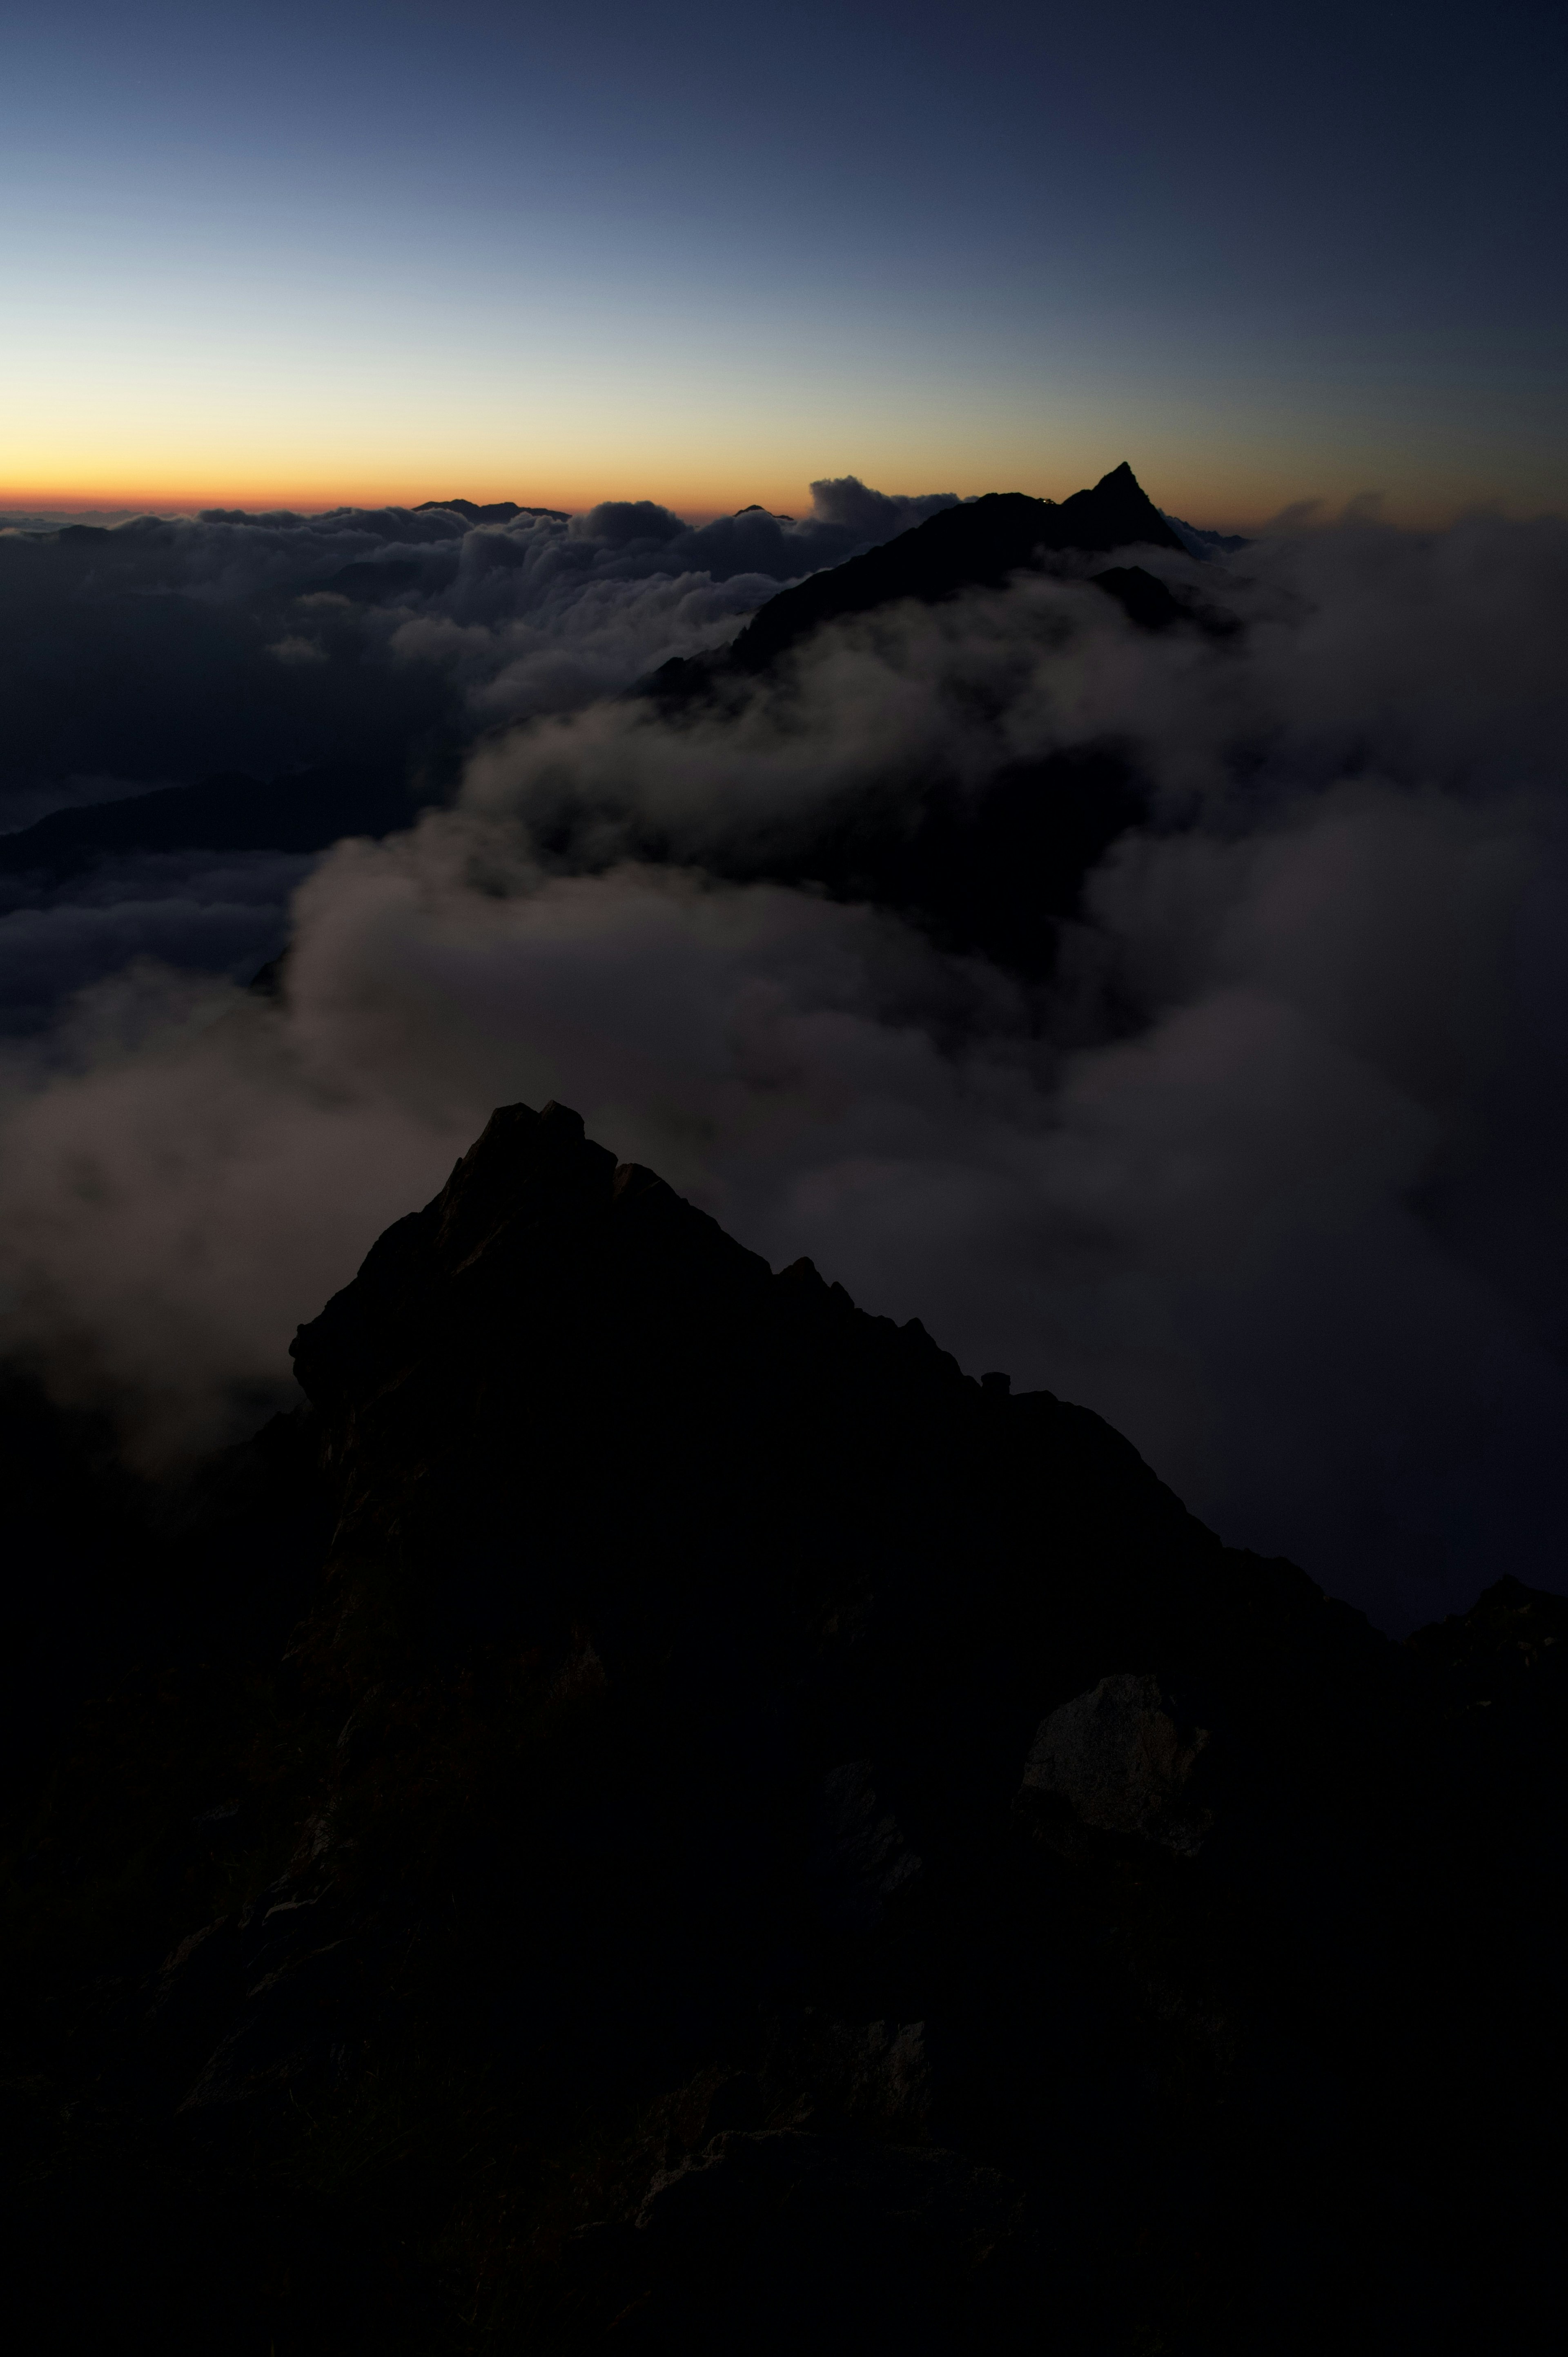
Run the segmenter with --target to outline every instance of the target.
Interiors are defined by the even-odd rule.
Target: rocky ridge
[[[1564,1603],[1503,1581],[1466,1620],[1395,1647],[1292,1566],[1225,1549],[1098,1417],[1049,1396],[972,1382],[920,1328],[867,1316],[805,1262],[777,1275],[646,1169],[615,1163],[566,1109],[502,1108],[434,1202],[393,1226],[294,1347],[306,1405],[207,1472],[177,1508],[101,1489],[81,1523],[75,1625],[106,1616],[116,1635],[35,1715],[10,1778],[12,2201],[60,2336],[232,2350],[654,2349],[1316,2350],[1351,2330],[1391,2349],[1456,2346],[1484,2316],[1495,2346],[1533,2348],[1558,2192],[1549,2131],[1561,2079]],[[73,1544],[65,1471],[27,1527]]]
[[[672,659],[644,685],[666,706],[768,671],[829,622],[864,616],[903,598],[931,605],[972,588],[1001,588],[1011,576],[1066,554],[1086,556],[1143,547],[1190,554],[1186,543],[1142,490],[1129,464],[1123,462],[1095,484],[1058,502],[1019,493],[993,493],[948,508],[880,546],[782,589],[759,608],[730,644],[713,656]],[[1163,583],[1136,566],[1106,569],[1095,577],[1144,626],[1158,627],[1181,617],[1182,608]]]

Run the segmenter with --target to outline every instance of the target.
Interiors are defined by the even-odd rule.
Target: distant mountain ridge
[[[477,504],[462,497],[421,501],[412,512],[450,511],[462,514],[471,522],[509,522],[520,514],[564,522],[568,520],[570,511],[537,505],[523,505],[507,500]]]
[[[413,822],[421,799],[382,770],[346,764],[266,780],[238,772],[225,773],[192,785],[166,787],[114,801],[58,811],[0,840],[0,874],[44,876],[55,883],[89,871],[108,859],[184,850],[314,852],[352,834],[380,836]]]
[[[999,587],[1014,573],[1050,553],[1103,554],[1141,544],[1178,552],[1184,544],[1123,463],[1092,487],[1058,502],[999,493],[953,505],[860,556],[812,575],[767,602],[726,648],[711,657],[673,660],[643,685],[671,705],[705,693],[716,678],[756,678],[822,625],[908,597],[933,603],[972,586]],[[0,840],[0,872],[65,879],[113,857],[181,850],[313,852],[353,833],[380,836],[402,826],[450,783],[450,759],[435,791],[403,781],[389,763],[342,762],[266,780],[237,772],[52,813]],[[357,602],[376,603],[456,560],[439,548],[416,557],[360,559],[328,578],[327,587]],[[1100,583],[1142,627],[1162,628],[1185,616],[1165,584],[1133,565],[1101,574]],[[475,522],[503,522],[519,514],[560,516],[563,511],[455,499],[423,502],[415,513],[455,511]],[[1080,811],[1070,793],[1062,802],[1063,850],[1075,875],[1085,856],[1082,841],[1101,844],[1097,822],[1084,839]],[[1047,853],[1050,873],[1062,863]]]
[[[1232,554],[1251,544],[1247,537],[1237,534],[1225,534],[1210,530],[1194,526],[1161,510],[1161,514],[1190,554],[1203,560],[1218,554]]]
[[[1060,921],[1075,914],[1084,876],[1145,807],[1142,789],[1119,748],[1107,745],[999,770],[979,792],[935,772],[892,781],[831,816],[729,841],[717,829],[702,859],[717,876],[805,885],[899,910],[948,948],[980,952],[1014,971],[1039,975],[1051,966]],[[639,688],[671,719],[762,688],[817,629],[905,599],[933,605],[972,587],[999,587],[1015,575],[1056,558],[1079,560],[1144,548],[1178,554],[1183,542],[1124,464],[1060,503],[1006,492],[948,505],[893,538],[779,591],[715,654],[671,662]],[[449,794],[459,772],[462,742],[455,713],[442,732],[427,731],[415,769],[385,727],[378,756],[345,759],[269,778],[237,770],[108,802],[58,811],[0,840],[0,875],[43,879],[50,889],[108,861],[184,852],[313,854],[349,835],[385,836]],[[1142,630],[1227,625],[1187,589],[1174,589],[1142,565],[1115,563],[1086,576]],[[374,606],[455,570],[458,549],[448,541],[392,557],[361,556],[325,578],[324,588],[356,606]],[[547,859],[569,871],[594,862],[592,814],[565,808],[547,818],[540,842]],[[498,523],[544,511],[456,499],[424,502],[417,513]],[[628,820],[627,851],[657,863],[690,856],[682,844],[634,817]],[[389,675],[405,688],[422,674],[394,666]],[[355,673],[362,694],[373,674]]]
[[[971,587],[999,587],[1013,575],[1051,554],[1103,554],[1141,545],[1186,554],[1187,546],[1144,491],[1125,461],[1092,486],[1058,503],[1017,493],[992,494],[946,509],[889,542],[781,591],[762,607],[728,646],[713,656],[673,660],[653,674],[647,687],[666,699],[700,692],[716,678],[757,675],[828,622],[874,611],[904,597],[934,604]],[[1158,597],[1170,595],[1155,583]]]

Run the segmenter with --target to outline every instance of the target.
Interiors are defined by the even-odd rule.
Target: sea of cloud
[[[848,477],[818,481],[800,519],[753,509],[693,526],[653,501],[606,502],[577,515],[526,509],[509,518],[455,507],[133,518],[113,529],[48,519],[0,520],[0,836],[53,813],[235,772],[264,780],[349,764],[436,801],[452,791],[467,749],[495,727],[538,714],[564,714],[621,691],[663,662],[719,645],[779,587],[923,521],[953,495],[889,496]],[[295,870],[267,856],[119,863],[113,876],[31,886],[0,880],[0,1034],[34,1031],[57,1004],[135,954],[242,978],[281,946]]]
[[[777,1265],[805,1251],[871,1309],[922,1319],[972,1372],[992,1366],[1098,1407],[1228,1540],[1289,1555],[1394,1630],[1463,1606],[1501,1572],[1568,1587],[1555,1487],[1568,1360],[1568,686],[1560,659],[1568,526],[1472,518],[1442,533],[1402,533],[1360,518],[1262,541],[1202,576],[1240,631],[1140,633],[1092,587],[1059,578],[837,627],[723,713],[662,714],[645,702],[540,698],[471,745],[458,802],[382,844],[342,844],[297,882],[286,995],[271,1002],[145,959],[76,997],[59,1023],[11,1049],[0,1147],[0,1243],[10,1347],[42,1361],[61,1393],[112,1399],[149,1462],[208,1443],[286,1392],[285,1343],[391,1219],[429,1197],[498,1102],[565,1100],[623,1157],[650,1162]],[[974,955],[944,954],[897,913],[734,875],[936,765],[978,803],[1009,762],[1110,743],[1146,779],[1149,813],[1098,866],[1047,981],[1026,984]],[[521,619],[410,608],[389,630],[515,631]],[[469,678],[448,640],[438,658],[471,701],[509,675],[493,639]],[[626,576],[640,595],[682,576]]]
[[[394,762],[421,737],[459,743],[491,723],[570,708],[621,688],[658,662],[720,642],[779,586],[903,531],[953,500],[950,493],[896,498],[847,477],[814,484],[811,511],[797,520],[754,509],[693,526],[652,501],[606,502],[577,515],[535,510],[483,517],[446,506],[310,514],[226,511],[39,532],[0,523],[0,619],[8,657],[0,678],[0,831],[25,825],[51,808],[234,770],[269,778],[369,750]]]

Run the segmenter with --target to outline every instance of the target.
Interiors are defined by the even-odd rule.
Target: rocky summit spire
[[[904,597],[933,603],[972,587],[994,587],[1054,553],[1104,554],[1137,546],[1185,552],[1183,544],[1123,462],[1096,484],[1058,503],[1015,493],[991,494],[945,509],[891,541],[780,592],[760,608],[723,656],[667,664],[650,684],[665,699],[704,689],[719,676],[759,673],[827,621],[871,611]]]

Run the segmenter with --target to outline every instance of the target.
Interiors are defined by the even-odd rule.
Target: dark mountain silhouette
[[[1094,486],[1058,503],[1018,494],[993,494],[947,509],[882,545],[780,592],[757,611],[731,644],[715,657],[676,659],[653,674],[649,689],[667,700],[704,690],[714,679],[761,673],[829,621],[870,612],[903,598],[933,604],[970,587],[1000,587],[1011,576],[1053,553],[1107,553],[1140,544],[1182,552],[1184,544],[1136,481],[1125,461]]]
[[[506,500],[478,504],[462,498],[421,501],[412,512],[452,511],[463,514],[471,523],[508,522],[521,514],[564,522],[570,512],[535,505],[522,505]]]
[[[1120,747],[1109,743],[1027,763],[999,756],[989,776],[950,775],[935,759],[824,813],[815,810],[705,841],[703,864],[730,879],[804,885],[897,910],[949,950],[980,952],[1031,980],[1050,973],[1064,921],[1079,913],[1084,880],[1116,838],[1147,814],[1147,791]],[[1105,553],[1141,544],[1177,550],[1181,544],[1125,465],[1058,505],[1008,493],[946,509],[890,542],[782,592],[762,608],[727,649],[667,663],[637,689],[671,724],[721,725],[738,697],[789,692],[788,660],[821,626],[904,599],[932,603],[975,587],[995,587],[1053,554]],[[1222,637],[1236,628],[1229,617],[1134,565],[1112,566],[1089,577],[1142,629],[1162,630],[1182,622]],[[605,856],[599,813],[565,804],[532,820],[544,854],[568,870]],[[654,862],[683,857],[682,844],[644,815],[627,822],[632,851]]]
[[[1148,803],[1143,782],[1118,748],[1068,751],[1035,763],[1000,761],[980,783],[954,776],[935,759],[867,788],[852,802],[712,836],[703,845],[702,866],[731,882],[779,882],[894,910],[949,952],[982,954],[1030,981],[1048,975],[1056,961],[1063,922],[1079,914],[1085,879],[1117,837],[1146,817]],[[531,814],[534,842],[545,861],[570,874],[604,865],[608,856],[595,808],[566,802]],[[685,863],[692,856],[684,837],[663,830],[654,813],[617,812],[616,847],[650,863]]]
[[[1084,877],[1113,839],[1144,813],[1144,791],[1119,751],[1111,746],[1030,765],[1003,764],[980,790],[935,771],[897,780],[824,822],[714,845],[707,859],[718,875],[802,883],[900,910],[948,948],[980,952],[1030,977],[1050,970],[1061,920],[1076,913]],[[1007,494],[950,507],[867,554],[813,576],[764,605],[731,647],[714,657],[666,665],[647,686],[668,716],[712,711],[714,690],[768,681],[781,659],[824,620],[865,612],[897,597],[936,601],[973,585],[998,585],[1044,555],[1181,544],[1125,465],[1059,504]],[[409,823],[421,806],[445,799],[456,780],[459,744],[451,725],[424,728],[415,763],[388,752],[269,780],[231,772],[127,799],[56,813],[0,841],[0,871],[59,883],[118,856],[185,850],[314,852],[348,834],[381,835]],[[359,603],[447,578],[459,558],[445,543],[408,556],[359,561],[340,569],[326,586]],[[1224,626],[1138,565],[1116,565],[1094,577],[1140,627]],[[542,827],[545,855],[570,870],[597,858],[594,814],[567,808]],[[682,859],[683,846],[646,826],[632,846],[650,860]],[[493,510],[451,500],[424,504],[489,521]]]
[[[1120,604],[1129,619],[1146,630],[1162,630],[1180,621],[1199,619],[1191,605],[1177,597],[1168,586],[1140,565],[1109,567],[1090,576],[1093,586]],[[1205,617],[1207,627],[1214,629],[1213,621]]]
[[[645,1169],[617,1164],[563,1107],[502,1109],[432,1205],[394,1225],[294,1347],[308,1405],[160,1503],[114,1475],[93,1432],[16,1405],[4,1498],[24,1576],[11,1611],[9,2212],[54,2344],[277,2350],[1005,2351],[1542,2349],[1561,2198],[1565,1603],[1505,1580],[1466,1619],[1395,1647],[1290,1566],[1225,1549],[1095,1415],[963,1373],[920,1329],[865,1315],[804,1261],[777,1275]]]
[[[803,885],[896,909],[950,951],[980,952],[1033,981],[1054,967],[1063,921],[1078,915],[1085,879],[1116,838],[1147,814],[1146,789],[1119,747],[1107,745],[1027,763],[1002,760],[983,781],[947,775],[938,766],[886,782],[849,807],[706,845],[703,863],[730,878]],[[1123,463],[1094,486],[1058,503],[999,493],[948,509],[879,547],[783,591],[765,605],[726,649],[667,663],[636,690],[677,726],[687,716],[706,725],[748,693],[789,690],[788,661],[821,627],[905,599],[934,604],[971,587],[993,587],[1054,556],[1108,553],[1140,545],[1179,551],[1184,544]],[[1108,567],[1089,577],[1142,629],[1159,631],[1183,622],[1220,637],[1236,628],[1229,617],[1134,565]],[[596,814],[564,810],[544,834],[545,850],[568,867],[590,855]],[[637,853],[654,861],[681,856],[681,845],[644,821],[633,837]]]
[[[1140,488],[1130,466],[1123,463],[1095,485],[1058,503],[1017,494],[993,494],[941,511],[911,531],[837,567],[781,592],[755,615],[729,650],[736,669],[756,672],[827,620],[865,613],[900,597],[913,597],[930,604],[969,587],[999,587],[1014,573],[1055,552],[1105,553],[1139,544],[1179,550],[1183,544]]]
[[[1251,544],[1244,535],[1220,533],[1213,530],[1193,526],[1162,510],[1160,514],[1190,554],[1202,558],[1234,554]]]
[[[438,797],[426,786],[423,792],[384,768],[344,765],[265,781],[241,774],[220,775],[194,785],[171,787],[118,801],[55,812],[11,835],[0,836],[0,873],[37,876],[59,882],[116,856],[188,850],[312,852],[353,834],[381,835],[410,823],[423,803]]]

